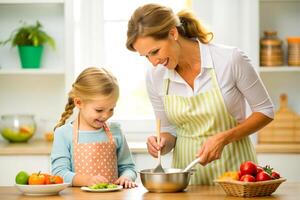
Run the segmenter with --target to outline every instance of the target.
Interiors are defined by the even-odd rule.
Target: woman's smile
[[[166,68],[169,62],[169,58],[168,58],[161,64],[164,65]]]

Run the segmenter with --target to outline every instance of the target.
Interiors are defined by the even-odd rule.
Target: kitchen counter
[[[67,199],[72,200],[96,200],[100,199],[121,200],[177,200],[181,199],[188,200],[217,200],[224,199],[228,200],[249,199],[253,200],[258,199],[286,200],[300,200],[300,182],[294,183],[285,182],[281,184],[277,190],[271,196],[267,197],[245,198],[240,197],[235,197],[227,196],[224,192],[221,187],[217,186],[189,186],[187,191],[178,193],[150,193],[140,184],[138,188],[130,189],[125,189],[121,191],[104,193],[93,193],[81,191],[79,187],[71,187],[64,190],[59,193],[59,195],[53,196],[46,196],[47,200]],[[26,200],[30,199],[39,200],[44,200],[46,197],[35,197],[25,196],[20,193],[15,187],[11,186],[12,187],[0,187],[0,199],[7,200]]]

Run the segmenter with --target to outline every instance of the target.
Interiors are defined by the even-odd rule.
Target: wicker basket
[[[266,181],[254,182],[246,182],[231,180],[215,180],[216,183],[220,184],[220,185],[227,194],[227,195],[241,197],[249,197],[264,196],[268,196],[272,194],[278,187],[282,182],[286,181],[286,179],[282,178],[278,179]]]

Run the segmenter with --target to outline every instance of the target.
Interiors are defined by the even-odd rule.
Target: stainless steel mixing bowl
[[[151,192],[156,192],[160,193],[165,192],[177,192],[182,191],[187,188],[188,185],[190,180],[190,176],[192,175],[193,171],[183,172],[183,169],[170,168],[168,169],[164,169],[166,173],[152,173],[153,169],[149,169],[141,170],[140,173],[141,181],[145,188]]]

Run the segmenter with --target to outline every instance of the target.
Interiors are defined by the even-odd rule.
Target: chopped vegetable
[[[91,189],[106,189],[117,188],[117,185],[110,183],[97,183],[99,184],[95,184],[91,186],[88,187]]]

